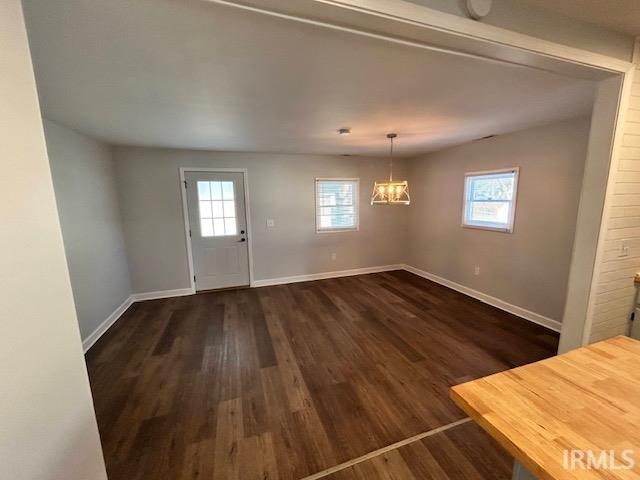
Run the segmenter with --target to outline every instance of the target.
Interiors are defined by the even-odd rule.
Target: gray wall
[[[260,280],[358,268],[405,263],[558,321],[562,318],[589,127],[587,118],[531,129],[463,145],[408,161],[396,161],[398,174],[409,177],[412,194],[411,208],[371,207],[368,202],[371,184],[387,175],[387,159],[375,158],[216,152],[116,146],[112,149],[132,291],[138,293],[189,288],[189,281],[178,170],[182,167],[248,168],[255,280]],[[85,338],[130,293],[118,219],[109,152],[104,146],[48,121],[47,134],[77,308]],[[522,167],[514,234],[460,228],[464,172],[512,166]],[[360,177],[360,231],[354,232],[315,234],[314,177]],[[93,255],[92,246],[105,241],[109,244],[99,248],[104,255]],[[95,279],[94,271],[111,271],[108,278]],[[96,211],[101,211],[101,221],[90,227]],[[268,217],[276,221],[274,229],[265,227]],[[474,276],[474,266],[480,266],[480,276]]]
[[[10,480],[107,480],[94,411],[83,357],[54,195],[20,0],[3,0],[0,4],[0,102],[3,110],[0,119],[0,157],[3,165],[0,180],[0,217],[2,221],[0,240],[0,390],[0,478]]]
[[[534,37],[594,52],[628,61],[632,59],[634,36],[614,31],[589,23],[530,6],[521,0],[493,0],[493,6],[488,16],[479,21],[484,23]],[[466,0],[408,0],[409,2],[465,18],[469,18],[465,6]]]
[[[384,179],[388,173],[388,160],[382,158],[234,153],[125,147],[115,147],[114,152],[116,162],[126,244],[128,253],[133,292],[144,292],[188,288],[189,284],[184,227],[178,171],[180,167],[232,167],[248,169],[254,264],[255,280],[401,263],[404,259],[404,246],[407,210],[402,208],[370,206],[368,202],[374,180]],[[360,228],[358,232],[315,233],[314,182],[315,177],[360,177]],[[275,228],[267,229],[266,218],[275,219]],[[397,175],[402,175],[402,162],[397,161]],[[330,258],[335,251],[336,261]]]
[[[473,142],[410,160],[410,178],[413,195],[410,216],[411,229],[408,264],[558,321],[562,320],[589,129],[589,120],[581,119],[546,126]],[[464,172],[519,166],[520,174],[514,230],[512,234],[461,227],[464,181]],[[474,276],[475,265],[480,266],[480,275]]]
[[[82,338],[86,339],[131,293],[128,268],[115,182],[115,168],[109,147],[90,138],[50,121],[45,121],[45,133],[52,174],[77,314]]]

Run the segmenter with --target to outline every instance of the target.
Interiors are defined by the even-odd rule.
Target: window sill
[[[320,230],[316,229],[316,233],[318,234],[331,233],[340,233],[355,232],[359,230],[360,229],[356,227],[354,228],[349,228],[329,229],[324,229]]]
[[[509,234],[513,233],[513,227],[510,228],[506,227],[497,227],[477,225],[463,224],[462,225],[463,229],[464,228],[480,230],[485,230],[503,233],[509,233]]]

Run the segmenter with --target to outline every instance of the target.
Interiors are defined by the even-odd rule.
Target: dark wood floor
[[[393,272],[261,288],[211,293],[134,304],[86,356],[103,446],[110,480],[160,479],[298,479],[464,417],[447,396],[451,385],[551,356],[557,347],[557,334],[402,270]],[[478,432],[470,435],[455,432],[472,425],[459,427],[385,455],[401,467],[400,456],[413,473],[436,466],[411,460],[425,446],[445,474],[433,478],[499,478],[505,472],[485,475],[485,467],[476,466],[477,477],[460,476],[459,452],[466,452],[468,462],[503,455],[498,446]],[[357,478],[383,457],[333,475],[335,479]]]
[[[462,425],[384,453],[376,457],[327,476],[323,480],[490,480],[511,480],[513,459],[473,422],[469,422]]]

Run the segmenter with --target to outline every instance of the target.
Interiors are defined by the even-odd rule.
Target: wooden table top
[[[551,358],[456,386],[451,389],[452,399],[535,476],[542,479],[640,479],[640,342],[627,337],[619,336]],[[567,449],[592,451],[597,461],[603,451],[609,469],[597,468],[588,469],[588,454],[580,461],[579,453],[565,453]],[[629,465],[629,458],[636,462],[632,468],[620,468]],[[573,454],[575,469],[565,469],[565,464],[571,468]],[[611,450],[614,460],[611,464]]]

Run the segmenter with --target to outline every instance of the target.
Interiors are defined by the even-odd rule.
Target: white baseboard
[[[184,288],[182,289],[178,289],[161,291],[157,291],[141,293],[136,293],[132,295],[134,302],[167,298],[174,297],[191,295],[195,293],[191,288]]]
[[[132,294],[104,321],[85,339],[82,341],[84,353],[86,353],[95,343],[122,315],[133,303],[141,301],[181,296],[190,295],[194,293],[189,287],[185,289],[181,289],[140,293]]]
[[[259,280],[255,280],[252,287],[260,287],[277,285],[310,281],[317,280],[350,276],[382,272],[396,270],[400,270],[404,269],[404,265],[400,264],[390,265],[370,267],[338,271],[326,272],[314,274],[302,275],[286,277],[281,277]]]
[[[559,332],[561,328],[561,323],[555,320],[506,302],[497,298],[411,266],[402,264],[396,264],[321,273],[259,280],[254,281],[253,287],[261,287],[349,276],[383,272],[395,270],[404,270],[440,284],[488,304],[555,331]],[[132,294],[93,332],[82,342],[85,353],[120,317],[134,302],[190,295],[196,293],[190,288],[179,289]]]
[[[120,317],[134,302],[133,297],[130,296],[119,306],[85,339],[82,342],[84,354],[91,348],[91,347]]]
[[[561,322],[509,303],[497,298],[454,282],[444,278],[409,265],[404,265],[403,268],[407,271],[457,291],[471,297],[510,313],[560,333],[561,327]]]

